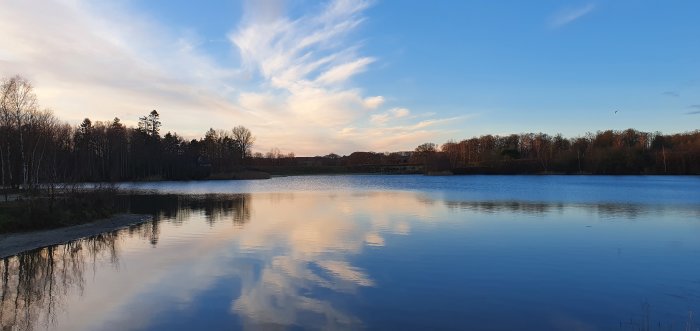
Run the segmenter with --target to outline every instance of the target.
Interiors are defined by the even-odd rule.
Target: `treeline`
[[[581,137],[565,138],[561,134],[529,133],[505,135],[485,135],[456,142],[450,141],[441,145],[425,143],[408,152],[380,153],[358,152],[342,157],[333,154],[318,158],[319,163],[332,164],[350,169],[411,173],[417,170],[424,173],[487,174],[532,174],[549,173],[572,174],[700,174],[700,131],[665,135],[659,132],[644,132],[632,129],[622,131],[610,130],[589,133]]]
[[[565,138],[560,135],[553,136],[542,133],[513,134],[508,136],[486,135],[456,142],[449,142],[442,145],[439,152],[435,149],[431,150],[432,155],[427,166],[440,169],[448,168],[461,173],[578,173],[605,174],[700,174],[700,131],[667,135],[627,129],[623,131],[610,130],[587,134],[583,137]]]
[[[113,181],[155,179],[193,179],[204,178],[213,173],[231,172],[243,168],[246,159],[250,157],[254,137],[248,129],[242,126],[237,126],[230,130],[209,130],[202,139],[186,140],[175,133],[167,133],[161,136],[160,114],[155,110],[140,118],[137,127],[127,127],[117,118],[110,122],[94,121],[87,118],[77,127],[60,121],[49,110],[40,108],[30,82],[20,76],[3,79],[0,89],[0,186],[5,187],[34,187],[39,183],[90,181]]]
[[[160,114],[154,110],[139,119],[137,127],[127,127],[117,118],[108,122],[85,120],[77,127],[60,121],[48,110],[40,109],[31,84],[25,79],[18,76],[2,80],[0,87],[0,188],[36,187],[38,183],[172,179],[202,179],[218,173],[217,178],[229,178],[228,174],[239,172],[249,167],[275,173],[360,172],[416,173],[420,172],[487,173],[577,173],[604,174],[700,174],[700,131],[668,135],[638,131],[633,129],[621,131],[608,130],[573,138],[541,133],[514,134],[505,136],[486,135],[440,145],[426,143],[411,151],[389,153],[357,152],[344,156],[333,154],[314,157],[296,157],[293,153],[285,154],[274,148],[266,154],[250,152],[255,139],[248,128],[239,125],[230,130],[208,130],[203,138],[187,140],[175,133],[161,134]]]
[[[531,174],[550,173],[573,174],[700,174],[700,131],[667,135],[627,129],[622,131],[609,130],[589,133],[582,137],[566,138],[559,134],[553,136],[542,133],[511,134],[506,136],[486,135],[463,140],[459,142],[451,141],[440,146],[433,143],[425,143],[410,151],[386,153],[366,152],[356,152],[343,156],[335,154],[312,157],[296,157],[279,154],[275,157],[253,158],[250,163],[272,173],[314,173],[318,172],[335,173],[348,172],[407,173],[504,174]]]

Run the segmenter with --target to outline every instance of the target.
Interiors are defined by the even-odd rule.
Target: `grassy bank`
[[[115,198],[117,191],[113,188],[99,188],[95,189],[74,189],[64,190],[59,193],[44,191],[21,195],[13,201],[4,202],[0,203],[0,233],[16,232],[55,228],[85,223],[110,216],[116,212]]]

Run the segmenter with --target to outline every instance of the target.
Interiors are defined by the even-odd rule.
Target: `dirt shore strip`
[[[11,256],[26,251],[48,246],[69,242],[78,239],[95,235],[102,233],[111,231],[152,220],[151,215],[125,214],[118,214],[109,218],[79,225],[55,229],[13,234],[4,234],[0,235],[0,258]]]

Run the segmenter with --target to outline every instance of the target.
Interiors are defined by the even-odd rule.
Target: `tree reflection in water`
[[[183,317],[182,311],[213,310],[217,305],[228,304],[226,312],[219,311],[214,319],[221,323],[234,323],[244,329],[299,327],[323,329],[355,329],[364,327],[363,316],[349,303],[354,296],[390,286],[382,275],[356,259],[368,249],[375,251],[384,246],[394,246],[399,237],[413,233],[418,237],[422,228],[437,228],[440,222],[478,223],[493,222],[489,215],[508,215],[510,219],[533,225],[524,215],[555,221],[570,219],[582,226],[590,219],[618,218],[633,220],[658,214],[665,217],[675,213],[700,216],[698,207],[679,205],[573,203],[554,203],[523,201],[469,201],[413,192],[329,193],[270,193],[223,195],[166,195],[146,194],[122,196],[120,203],[125,212],[153,215],[153,221],[117,231],[56,246],[39,249],[1,260],[0,325],[5,329],[17,330],[75,328],[67,324],[64,316],[88,311],[91,320],[81,324],[84,329],[91,329],[107,320],[119,321],[121,327],[168,329],[168,320],[196,323],[197,315]],[[217,292],[217,304],[212,303],[209,292]],[[120,263],[124,271],[118,275],[108,269],[120,270]],[[97,281],[90,281],[90,271],[97,276]],[[149,248],[160,245],[158,251]]]
[[[84,290],[86,271],[94,270],[104,263],[110,265],[117,270],[119,266],[119,242],[122,237],[137,237],[146,240],[152,245],[157,246],[160,234],[160,222],[165,219],[172,220],[174,224],[180,224],[193,213],[203,213],[210,226],[229,217],[235,225],[243,225],[250,219],[250,208],[247,194],[223,196],[217,195],[193,196],[163,195],[132,195],[119,197],[120,210],[133,213],[154,215],[152,221],[115,231],[73,241],[64,244],[41,248],[4,258],[0,262],[1,281],[0,292],[0,325],[3,330],[32,330],[40,326],[50,329],[56,320],[57,314],[65,310],[63,306],[66,297],[73,295],[81,296]]]
[[[528,214],[536,215],[556,212],[561,214],[567,209],[574,209],[597,215],[603,218],[607,218],[620,217],[630,219],[635,219],[643,215],[656,213],[661,214],[672,212],[679,212],[693,216],[700,216],[700,210],[694,205],[677,205],[673,206],[663,205],[646,205],[626,203],[564,203],[560,202],[556,203],[522,201],[465,201],[445,200],[444,203],[446,207],[452,210],[466,210],[475,212],[492,214],[504,212],[529,215]]]
[[[95,265],[101,261],[106,261],[116,266],[118,262],[118,252],[117,239],[122,231],[116,231],[56,246],[47,247],[23,253],[16,256],[5,258],[0,262],[0,268],[2,272],[2,293],[0,297],[0,324],[4,329],[31,330],[35,327],[37,323],[43,322],[45,327],[49,328],[55,319],[57,312],[61,310],[64,298],[71,292],[82,293],[83,289],[86,267]]]
[[[194,213],[203,213],[209,225],[230,218],[235,225],[244,225],[250,218],[250,194],[231,194],[227,195],[215,194],[196,195],[154,194],[134,194],[122,197],[121,209],[136,214],[151,214],[156,222],[164,219],[169,219],[175,224],[181,224]]]

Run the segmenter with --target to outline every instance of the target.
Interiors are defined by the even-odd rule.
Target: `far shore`
[[[263,175],[252,177],[230,175],[215,175],[208,177],[197,179],[173,179],[153,178],[128,181],[130,180],[114,182],[115,183],[142,182],[199,181],[236,180],[263,180],[284,177],[307,176],[332,176],[375,175],[389,175],[393,176],[412,175],[419,175],[431,177],[436,176],[453,176],[457,177],[480,176],[667,176],[671,177],[678,176],[696,176],[700,175],[691,173],[687,174],[663,173],[650,172],[628,173],[601,173],[579,172],[555,172],[553,171],[527,172],[465,172],[446,170],[448,171],[431,171],[427,173],[376,172],[325,171],[300,171],[258,172]]]
[[[130,214],[118,214],[111,217],[84,224],[47,230],[18,233],[0,234],[0,258],[9,257],[27,251],[54,245],[66,243],[75,240],[88,237],[142,223],[152,220],[152,216],[148,215]]]

